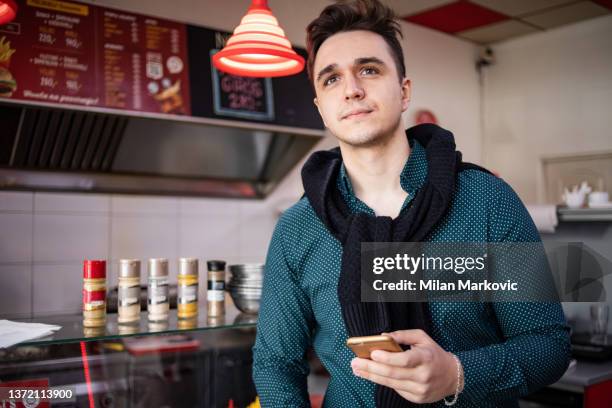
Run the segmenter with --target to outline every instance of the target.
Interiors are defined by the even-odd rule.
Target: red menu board
[[[13,22],[0,27],[0,98],[76,105],[95,106],[115,109],[191,115],[187,58],[186,29],[184,24],[80,3],[54,0],[18,0],[19,7],[17,17]]]

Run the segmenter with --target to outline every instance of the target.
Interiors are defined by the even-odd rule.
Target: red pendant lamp
[[[0,0],[0,25],[2,25],[11,22],[15,18],[17,11],[17,7],[16,3],[12,0]]]
[[[290,42],[269,8],[266,0],[253,0],[247,12],[228,40],[224,48],[213,56],[213,63],[217,69],[234,75],[256,77],[275,77],[292,75],[301,72],[304,67],[304,59],[293,50]]]

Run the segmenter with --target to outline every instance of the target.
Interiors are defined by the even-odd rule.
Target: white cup
[[[573,209],[582,207],[585,198],[584,194],[576,193],[571,193],[565,196],[565,202],[568,207]]]
[[[608,203],[609,199],[609,193],[607,192],[595,191],[597,192],[591,192],[588,197],[588,201],[589,205],[593,205],[602,204]]]

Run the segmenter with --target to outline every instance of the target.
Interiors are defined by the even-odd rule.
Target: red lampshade
[[[274,77],[291,75],[301,72],[304,67],[304,59],[293,50],[290,42],[269,8],[266,0],[253,0],[247,13],[236,28],[223,49],[213,56],[213,62],[216,68],[234,75],[256,77]]]
[[[0,25],[8,23],[14,19],[16,15],[17,11],[17,7],[16,3],[12,0],[0,0]]]

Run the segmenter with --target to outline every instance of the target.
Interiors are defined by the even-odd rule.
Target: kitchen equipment
[[[322,121],[312,101],[315,95],[305,72],[285,78],[240,78],[218,73],[211,65],[211,53],[224,46],[226,33],[215,29],[180,23],[155,20],[156,30],[147,34],[148,17],[116,10],[109,18],[119,25],[122,18],[129,18],[133,32],[139,32],[142,38],[123,51],[114,48],[111,56],[94,50],[104,50],[106,39],[103,24],[82,28],[94,30],[87,39],[88,52],[80,55],[79,63],[87,70],[87,100],[93,102],[90,106],[40,96],[24,98],[18,90],[38,88],[42,73],[35,64],[25,64],[17,79],[10,78],[7,94],[17,90],[11,97],[0,97],[0,187],[13,189],[110,192],[260,198],[268,195],[301,159],[326,135]],[[107,93],[103,69],[97,69],[99,65],[112,66],[125,88],[138,92],[133,98],[123,91]],[[169,41],[180,49],[185,45],[187,54],[181,58],[177,55],[157,61]],[[61,40],[45,49],[45,54],[73,58]],[[108,11],[92,4],[85,6],[89,17],[80,21],[82,27]],[[36,31],[33,21],[27,15],[34,16],[38,5],[19,0],[27,10],[22,16],[29,21],[19,23]],[[7,42],[24,36],[14,30],[1,34],[7,38],[6,52],[17,48]],[[16,59],[25,62],[30,50],[23,47],[10,57],[14,68]],[[64,81],[58,81],[55,95],[73,99],[73,91],[63,91]],[[152,54],[144,38],[151,34],[161,48]],[[151,99],[160,112],[140,106],[142,99]],[[140,87],[148,74],[147,91]],[[295,49],[303,58],[306,54],[305,49]],[[171,72],[182,70],[180,75]]]
[[[236,284],[252,284],[256,286],[261,286],[263,278],[264,268],[264,264],[258,263],[254,263],[250,264],[240,264],[230,265],[229,268],[232,275],[229,283]]]
[[[234,324],[236,325],[251,324],[256,324],[257,322],[257,316],[253,314],[243,313],[239,313],[234,320]]]
[[[229,268],[232,276],[228,285],[228,290],[236,307],[244,313],[249,314],[254,314],[258,313],[259,309],[263,282],[264,264],[254,263],[252,264],[241,264],[231,265]]]
[[[261,295],[261,293],[254,295],[249,295],[236,291],[230,289],[229,291],[233,301],[236,307],[242,312],[248,314],[257,314],[259,310]]]

